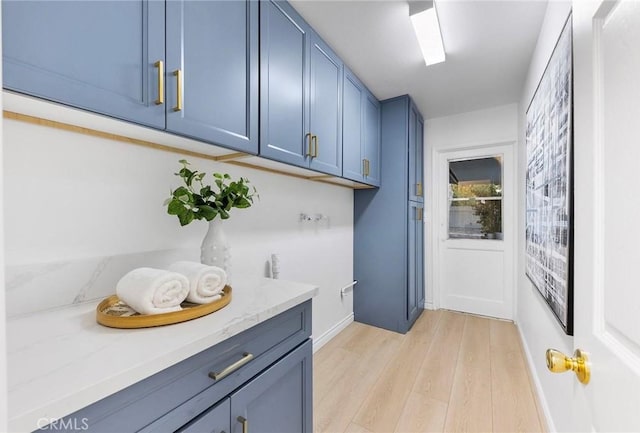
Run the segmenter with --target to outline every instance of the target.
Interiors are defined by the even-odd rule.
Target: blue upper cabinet
[[[380,173],[380,103],[369,91],[365,89],[363,100],[364,110],[364,126],[363,149],[363,154],[366,161],[366,170],[364,178],[364,182],[379,187],[381,178]]]
[[[164,128],[165,122],[164,106],[155,103],[159,100],[159,70],[155,63],[164,60],[165,10],[163,2],[138,0],[122,1],[34,1],[2,1],[3,61],[3,84],[5,88],[158,128]]]
[[[411,100],[409,112],[409,138],[408,136],[409,145],[409,200],[423,202],[424,181],[423,180],[423,144],[424,122],[415,104]]]
[[[345,67],[343,84],[344,88],[343,95],[343,177],[356,181],[376,186],[380,186],[380,105],[376,98],[372,95],[350,70]]]
[[[307,112],[309,97],[308,72],[309,66],[309,34],[311,29],[287,3],[268,1],[261,2],[260,19],[261,80],[260,99],[261,112],[260,155],[287,163],[307,167],[312,145]]]
[[[258,154],[258,1],[198,1],[168,0],[166,4],[166,104],[167,130],[253,154]]]
[[[417,191],[418,201],[423,202],[424,200],[424,121],[418,113],[417,119],[416,132],[416,154],[415,158],[416,170],[416,178],[419,184]]]
[[[260,154],[268,158],[295,165],[337,175],[341,173],[342,153],[341,80],[343,64],[335,54],[313,31],[310,27],[288,3],[269,0],[261,3],[260,19],[261,81],[260,99],[261,113],[261,129]]]
[[[342,132],[342,79],[343,63],[333,51],[322,41],[318,35],[312,31],[311,35],[310,54],[310,121],[309,130],[312,135],[312,149],[310,161],[310,168],[329,174],[342,175],[342,149],[343,145]]]
[[[364,181],[364,174],[366,170],[366,162],[362,153],[363,133],[362,129],[363,115],[362,101],[364,90],[362,85],[351,72],[346,68],[344,69],[343,114],[343,177],[356,181]]]

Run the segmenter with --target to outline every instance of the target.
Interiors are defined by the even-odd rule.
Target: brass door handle
[[[240,360],[236,361],[219,372],[209,372],[209,377],[215,380],[219,380],[225,377],[241,367],[246,364],[254,358],[253,354],[245,352]]]
[[[182,82],[182,70],[178,69],[172,73],[176,77],[177,81],[177,97],[176,106],[172,109],[175,111],[180,111],[183,109],[183,105]]]
[[[556,373],[562,373],[568,371],[574,371],[579,381],[585,385],[589,383],[590,377],[591,365],[588,356],[588,354],[580,349],[575,350],[573,358],[568,357],[558,350],[552,349],[548,349],[546,352],[546,364],[549,371]]]
[[[158,69],[157,76],[158,85],[157,89],[158,93],[158,97],[155,101],[155,105],[160,105],[164,103],[164,65],[162,60],[159,60],[153,64]]]
[[[313,135],[312,138],[314,145],[313,157],[318,157],[318,139],[317,135]]]
[[[248,433],[248,420],[242,416],[238,416],[237,419],[238,422],[241,423],[242,427],[242,433]]]

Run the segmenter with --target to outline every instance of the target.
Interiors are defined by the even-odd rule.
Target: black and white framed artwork
[[[572,149],[573,145],[572,116],[573,107],[572,88],[572,49],[571,16],[569,16],[526,113],[526,155],[527,159],[526,176],[526,274],[543,297],[567,334],[573,335],[573,265],[572,261],[573,229],[573,166]]]

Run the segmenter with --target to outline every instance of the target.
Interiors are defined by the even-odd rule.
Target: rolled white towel
[[[189,293],[186,300],[193,303],[204,304],[215,301],[221,298],[223,290],[227,282],[227,273],[222,269],[215,266],[210,266],[195,262],[183,261],[178,261],[169,266],[169,270],[186,276],[189,281]]]
[[[116,291],[118,297],[136,311],[142,314],[156,314],[177,311],[181,310],[180,304],[184,301],[189,292],[189,281],[184,275],[164,270],[143,267],[132,270],[121,278],[117,284]]]

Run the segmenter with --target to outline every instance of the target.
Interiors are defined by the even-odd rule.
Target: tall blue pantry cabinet
[[[354,312],[356,321],[403,333],[408,331],[421,313],[424,303],[424,231],[423,216],[424,212],[423,185],[423,144],[424,122],[422,116],[408,95],[381,101],[381,187],[374,190],[357,190],[354,194],[354,278],[359,282],[354,294]]]

